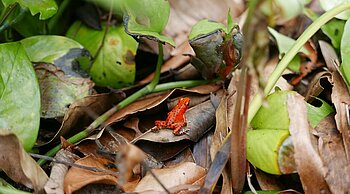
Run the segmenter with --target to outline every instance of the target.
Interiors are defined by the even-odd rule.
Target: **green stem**
[[[266,86],[264,90],[264,96],[267,96],[271,91],[282,74],[296,54],[297,54],[302,47],[320,28],[338,14],[350,8],[350,3],[344,3],[328,11],[321,16],[311,24],[297,40],[295,43],[278,64],[275,69],[272,73],[269,78]],[[260,93],[257,93],[254,97],[249,107],[248,118],[248,122],[249,124],[261,106],[262,104],[262,97]]]
[[[13,4],[12,4],[7,7],[1,16],[0,22],[0,26],[2,26],[7,18],[8,18],[18,5],[17,3]]]

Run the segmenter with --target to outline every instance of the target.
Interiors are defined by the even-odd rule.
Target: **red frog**
[[[176,135],[181,135],[186,132],[182,130],[183,127],[187,125],[186,120],[185,113],[189,106],[190,100],[191,99],[187,97],[183,97],[178,100],[178,102],[174,108],[169,112],[167,117],[165,121],[156,120],[155,123],[155,129],[158,130],[162,129],[163,128],[169,128],[173,129],[173,134]]]

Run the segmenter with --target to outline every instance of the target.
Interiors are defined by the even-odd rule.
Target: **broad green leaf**
[[[275,39],[276,40],[279,51],[279,58],[281,59],[284,55],[284,54],[288,52],[288,50],[292,47],[295,42],[295,40],[278,32],[272,28],[268,27],[268,29],[271,34]],[[300,59],[299,55],[296,55],[288,66],[288,68],[289,68],[295,72],[299,72],[300,63]],[[305,54],[309,54],[308,50],[303,47],[301,47],[303,48],[299,51],[302,52]]]
[[[323,10],[327,11],[343,3],[349,3],[350,1],[350,0],[320,0],[319,2]],[[348,11],[343,11],[343,12],[335,16],[335,17],[339,19],[346,20],[350,18],[350,10],[346,10]]]
[[[46,28],[47,22],[42,20],[39,20],[39,16],[38,15],[32,16],[30,12],[28,10],[24,13],[24,17],[18,22],[12,25],[12,26],[18,33],[24,37],[28,37],[32,36],[45,34],[47,29]]]
[[[281,145],[285,139],[289,136],[289,130],[265,129],[260,130],[249,130],[247,133],[247,159],[256,167],[268,173],[277,175],[281,174],[279,167],[278,160],[278,152]]]
[[[28,56],[32,62],[38,62],[51,63],[62,69],[67,75],[71,75],[77,77],[79,74],[84,76],[87,74],[81,70],[79,66],[88,66],[90,63],[88,59],[91,57],[88,51],[84,49],[84,47],[76,41],[69,38],[63,36],[47,35],[42,35],[40,36],[35,36],[31,37],[21,40],[21,44],[22,43],[26,51]],[[83,63],[83,59],[87,59]]]
[[[0,129],[8,129],[17,135],[26,150],[30,150],[34,145],[38,134],[40,118],[40,94],[39,87],[33,67],[31,62],[27,56],[23,47],[20,42],[15,42],[0,45],[0,102]]]
[[[68,53],[70,49],[76,48],[83,49],[83,46],[76,41],[72,39],[63,36],[49,35],[42,35],[38,36],[35,36],[23,39],[21,42],[25,48],[26,51],[29,57],[32,62],[38,62],[55,63],[55,59],[56,60],[62,57]]]
[[[319,107],[317,107],[307,103],[307,109],[308,119],[310,123],[313,128],[317,126],[318,123],[334,111],[334,110],[328,103],[321,99],[317,98],[315,99],[318,100],[321,102],[321,106]]]
[[[168,43],[174,46],[175,44],[173,40],[161,34],[167,24],[170,12],[170,6],[168,0],[127,0],[129,1],[124,1],[124,5],[125,11],[124,19],[125,31],[129,34],[135,37],[143,36],[157,41],[164,42]]]
[[[200,21],[193,26],[191,31],[189,35],[189,40],[193,40],[194,38],[209,34],[217,31],[220,30],[227,32],[227,30],[226,26],[221,23],[216,22],[205,19]]]
[[[5,6],[6,7],[10,5],[15,3],[19,3],[22,6],[29,8],[30,11],[32,15],[34,15],[38,13],[40,13],[39,19],[44,20],[45,20],[53,16],[57,12],[58,8],[56,3],[55,0],[2,0],[2,1]]]
[[[138,44],[134,39],[124,32],[123,26],[110,26],[102,48],[91,67],[89,73],[96,84],[100,86],[109,86],[115,88],[119,88],[132,85],[135,77],[135,64],[134,57],[135,57]],[[67,34],[68,37],[71,37],[83,45],[95,56],[96,53],[103,39],[105,32],[105,24],[102,31],[91,29],[83,25],[79,22],[77,22],[72,25]],[[87,71],[89,67],[82,67]]]
[[[287,107],[287,96],[288,94],[292,94],[295,92],[291,91],[278,91],[269,95],[266,100],[266,105],[262,106],[257,113],[251,122],[251,127],[258,130],[263,129],[279,129],[288,130],[289,128],[289,119]]]
[[[344,31],[341,42],[341,54],[342,62],[340,67],[342,74],[346,81],[348,86],[350,85],[350,38],[349,40],[350,34],[350,19],[348,20],[347,20],[345,24]]]

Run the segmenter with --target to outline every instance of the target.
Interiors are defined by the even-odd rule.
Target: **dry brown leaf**
[[[60,136],[66,136],[69,132],[69,134],[73,134],[79,132],[76,130],[81,130],[92,122],[93,120],[106,111],[123,98],[123,94],[115,94],[111,93],[109,94],[100,94],[88,96],[73,103],[70,106],[64,117],[61,127],[52,139],[39,145],[40,146],[44,146],[53,142],[58,141]]]
[[[4,171],[13,181],[20,183],[30,188],[34,189],[36,193],[40,193],[44,191],[44,186],[48,179],[48,177],[38,164],[29,156],[23,148],[22,145],[16,135],[9,132],[7,134],[4,129],[1,129],[2,134],[0,134],[0,169]]]
[[[337,128],[342,135],[345,151],[347,158],[348,161],[350,161],[350,133],[349,128],[350,130],[349,117],[350,93],[346,85],[346,84],[341,76],[338,71],[334,71],[336,72],[332,72],[332,77],[333,85],[331,97],[336,110],[335,120],[336,122]]]
[[[216,111],[216,117],[215,115],[216,121],[216,126],[212,141],[210,148],[210,152],[211,160],[213,160],[217,151],[219,150],[222,144],[223,140],[226,136],[228,132],[228,127],[227,108],[227,100],[228,96],[227,95],[223,95],[221,99],[220,103]]]
[[[295,152],[294,156],[297,167],[298,173],[300,177],[305,194],[306,193],[330,193],[328,186],[325,180],[326,170],[323,164],[318,152],[313,144],[312,138],[314,138],[311,133],[309,124],[307,120],[307,111],[305,102],[303,99],[303,97],[297,94],[288,95],[287,100],[288,111],[290,120],[290,124],[289,128],[292,138]]]
[[[210,151],[210,146],[212,141],[213,133],[214,132],[210,131],[207,133],[201,138],[199,140],[193,147],[193,157],[196,164],[203,167],[207,169],[209,168],[211,164]]]
[[[194,163],[195,162],[193,153],[192,152],[190,148],[187,148],[179,154],[175,156],[175,157],[170,160],[164,162],[164,165],[167,166],[172,166],[177,165],[184,162],[190,162]]]
[[[202,179],[206,176],[206,170],[194,163],[186,162],[179,165],[167,168],[161,169],[157,169],[151,170],[155,175],[167,189],[182,185],[191,185],[196,184],[200,186],[201,182],[195,182]],[[135,188],[134,192],[144,193],[145,192],[164,192],[164,190],[161,186],[152,175],[148,173],[139,183]]]
[[[123,180],[122,182],[126,182],[130,180],[132,178],[133,174],[133,170],[135,166],[139,164],[147,157],[145,153],[140,149],[134,145],[132,144],[126,144],[121,146],[120,154],[119,157],[118,168]]]
[[[66,194],[70,194],[89,184],[95,183],[99,183],[117,185],[118,181],[117,177],[101,172],[95,172],[85,169],[75,167],[71,167],[67,173],[64,180],[64,190]],[[74,163],[84,166],[92,167],[94,168],[106,170],[110,170],[97,159],[96,157],[92,156],[88,156],[86,157],[78,160]]]
[[[266,173],[260,169],[254,168],[255,175],[259,185],[262,190],[282,190],[278,182],[278,178],[277,176]]]
[[[319,138],[318,142],[320,155],[325,166],[327,171],[325,178],[327,182],[332,193],[350,193],[350,166],[349,162],[346,157],[342,136],[336,128],[336,126],[333,115],[331,115],[322,120],[315,128],[316,134]]]

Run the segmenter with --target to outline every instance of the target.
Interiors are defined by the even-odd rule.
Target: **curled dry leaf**
[[[169,168],[159,169],[152,170],[153,174],[160,180],[163,185],[173,193],[180,191],[179,190],[183,190],[183,187],[176,187],[183,185],[194,185],[201,186],[206,175],[206,170],[194,163],[186,162],[179,165],[170,167]],[[164,190],[154,177],[149,173],[139,182],[134,191],[139,193],[150,192],[164,192]],[[194,187],[187,187],[193,189]],[[195,188],[200,189],[196,187]]]
[[[63,119],[62,125],[53,138],[47,142],[44,142],[38,145],[43,146],[59,140],[59,136],[65,136],[68,134],[73,134],[79,132],[76,130],[81,130],[92,122],[93,120],[106,111],[123,98],[123,94],[118,94],[111,93],[107,94],[99,94],[88,96],[75,102],[69,106],[69,108],[65,115]]]
[[[65,177],[64,182],[64,189],[65,193],[70,194],[89,184],[96,183],[110,184],[114,185],[118,183],[118,181],[117,177],[101,172],[95,172],[85,169],[75,167],[71,167]],[[88,156],[86,157],[78,160],[74,163],[80,165],[97,168],[97,169],[110,170],[105,165],[100,162],[98,158],[92,156]]]
[[[287,103],[290,122],[289,128],[292,138],[295,152],[294,156],[298,171],[302,184],[305,193],[330,193],[328,186],[325,180],[325,176],[326,170],[320,157],[315,144],[314,146],[312,138],[314,138],[311,133],[309,124],[307,120],[307,111],[305,103],[302,96],[295,94],[289,94],[287,97]]]
[[[332,72],[332,75],[333,85],[331,97],[335,107],[336,111],[335,119],[337,127],[337,128],[342,135],[343,141],[344,143],[347,160],[350,161],[350,133],[349,129],[350,129],[349,115],[350,109],[349,111],[350,99],[350,94],[345,82],[337,70],[336,72]]]
[[[327,171],[325,175],[325,179],[332,193],[350,193],[349,181],[350,183],[350,165],[347,159],[346,154],[344,147],[342,135],[340,133],[336,128],[336,126],[333,115],[330,115],[323,120],[316,126],[315,130],[318,137],[318,146],[321,158],[326,168],[324,169]]]
[[[0,134],[0,169],[4,171],[13,181],[20,183],[30,188],[34,189],[37,194],[43,191],[45,183],[47,182],[48,178],[46,174],[36,162],[26,153],[16,135],[10,133],[6,133],[5,130],[0,130],[3,134]]]

